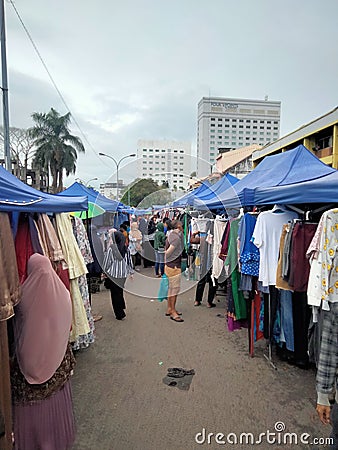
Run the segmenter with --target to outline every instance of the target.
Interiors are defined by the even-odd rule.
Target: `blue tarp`
[[[88,203],[85,195],[63,198],[56,195],[46,193],[39,191],[24,183],[1,166],[0,167],[0,211],[38,212],[40,213],[53,212],[57,213],[62,212],[82,211],[88,209]]]
[[[224,192],[230,187],[237,183],[239,179],[229,174],[224,175],[218,182],[210,186],[206,189],[195,196],[196,200],[194,201],[194,205],[196,208],[204,206],[209,200],[216,199]]]
[[[254,203],[258,205],[263,204],[273,204],[277,203],[284,204],[324,203],[328,203],[337,202],[338,184],[338,170],[328,175],[315,180],[306,181],[299,184],[295,184],[266,188],[256,188],[254,194]]]
[[[178,199],[173,202],[172,205],[174,207],[183,207],[188,205],[192,206],[194,202],[194,198],[198,195],[202,194],[209,186],[211,186],[210,182],[206,180],[197,188],[187,193]]]
[[[322,162],[313,154],[302,145],[294,149],[275,155],[265,157],[263,161],[251,172],[236,184],[219,195],[217,199],[213,199],[205,202],[210,209],[217,208],[236,208],[255,204],[255,188],[271,188],[275,186],[282,186],[305,182],[316,179],[320,179],[337,171]]]
[[[111,199],[109,199],[93,189],[85,186],[82,184],[75,181],[72,185],[62,192],[57,195],[64,197],[73,196],[84,196],[84,195],[88,197],[88,201],[99,206],[108,212],[115,212],[120,210],[124,206],[123,204]]]

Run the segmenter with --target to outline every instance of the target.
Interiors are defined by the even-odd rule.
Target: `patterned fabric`
[[[337,378],[338,358],[338,303],[332,303],[330,306],[330,311],[323,311],[322,335],[317,372],[316,383],[318,398],[317,403],[329,406],[329,395],[335,392],[338,392]]]
[[[1,212],[0,215],[0,256],[1,260],[0,271],[0,320],[6,320],[14,315],[14,311],[13,307],[18,303],[21,295],[21,289],[19,283],[19,279],[13,237],[8,214]]]
[[[252,254],[253,253],[245,253],[247,254],[243,254],[240,258],[241,268],[241,273],[248,275],[257,276],[259,275],[259,267],[260,255],[256,253]]]
[[[74,331],[79,330],[73,334],[73,329],[71,335],[72,346],[73,350],[78,350],[82,348],[86,348],[95,341],[94,333],[95,327],[90,304],[87,280],[86,275],[81,275],[78,279],[78,285],[83,304],[84,309],[81,308],[81,322],[85,322],[83,312],[85,312],[89,328],[89,332],[85,333],[81,329],[76,327]],[[72,222],[73,232],[80,251],[83,257],[85,264],[89,264],[94,261],[92,254],[87,232],[82,220],[76,216]]]
[[[322,294],[321,298],[323,301],[338,302],[338,209],[333,209],[324,213],[323,224],[323,232],[321,237],[319,254],[319,258],[322,262],[321,283]]]
[[[74,217],[73,228],[73,232],[79,247],[81,253],[84,259],[86,265],[92,263],[94,260],[92,254],[87,232],[84,225],[82,220],[78,217]]]
[[[113,251],[111,247],[109,247],[105,255],[103,263],[103,271],[111,278],[126,278],[130,275],[134,273],[130,252],[128,247],[124,258],[120,260],[115,258],[114,259]]]
[[[11,367],[11,376],[12,396],[14,403],[30,403],[46,399],[59,390],[69,379],[75,366],[75,359],[69,344],[64,357],[59,367],[51,378],[43,384],[29,384],[21,372],[16,358],[15,358]]]

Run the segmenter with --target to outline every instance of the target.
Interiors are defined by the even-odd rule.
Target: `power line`
[[[47,73],[50,80],[67,110],[71,115],[72,119],[82,135],[84,139],[88,145],[97,157],[101,161],[93,146],[91,144],[82,130],[79,124],[68,106],[66,101],[58,87],[50,72],[37,47],[32,37],[22,19],[15,5],[14,4],[13,0],[9,0],[18,18],[28,37],[43,66]]]

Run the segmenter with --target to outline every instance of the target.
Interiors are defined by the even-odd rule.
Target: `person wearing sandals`
[[[160,222],[160,223],[157,224],[157,230],[155,234],[154,241],[154,247],[156,260],[155,267],[155,274],[157,277],[161,277],[164,273],[164,259],[165,245],[166,237],[164,231],[164,224]]]
[[[170,315],[171,319],[176,322],[185,322],[180,316],[180,313],[177,312],[176,307],[177,296],[180,290],[181,274],[181,265],[182,253],[184,248],[183,231],[182,222],[174,220],[171,224],[172,231],[168,233],[165,245],[165,273],[169,279],[168,302],[167,312],[166,315]]]

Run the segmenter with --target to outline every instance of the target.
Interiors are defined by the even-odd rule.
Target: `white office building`
[[[167,182],[171,190],[178,189],[176,190],[186,189],[191,172],[191,142],[184,142],[160,140],[139,140],[137,144],[137,174],[138,178],[151,178],[160,184]]]
[[[261,100],[235,99],[214,97],[203,97],[198,105],[197,157],[197,176],[202,177],[207,176],[212,170],[213,165],[215,164],[219,148],[225,149],[229,151],[239,148],[254,144],[263,145],[278,139],[280,131],[280,116],[281,102],[277,101]]]

